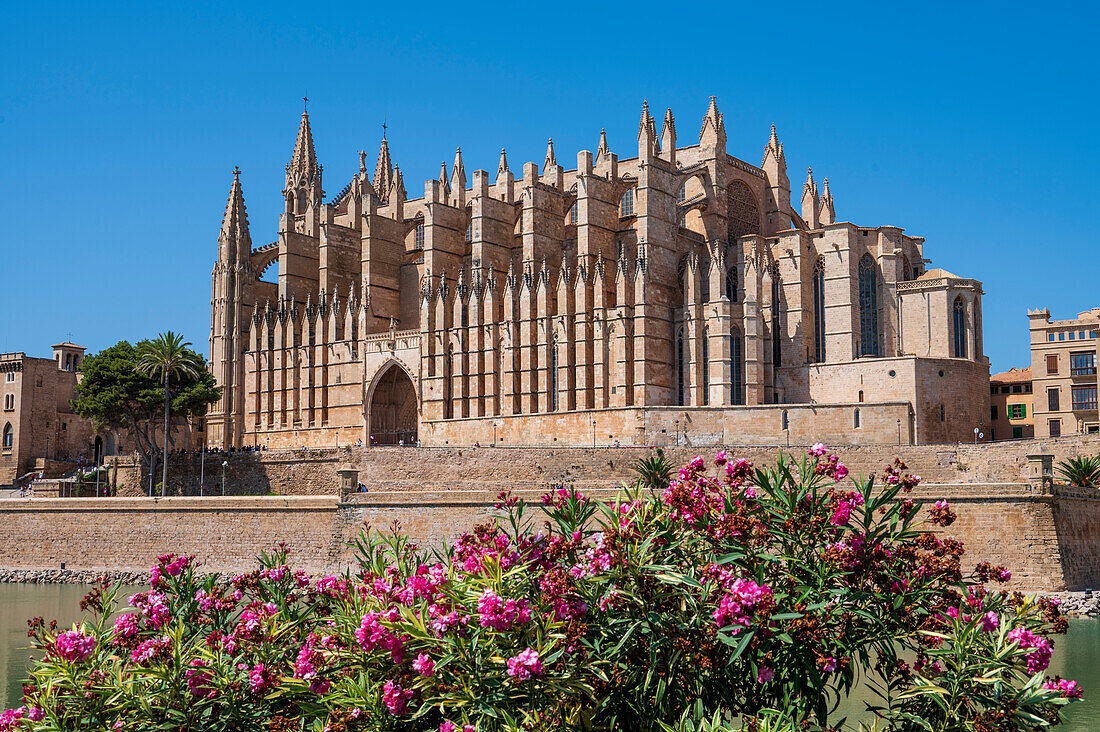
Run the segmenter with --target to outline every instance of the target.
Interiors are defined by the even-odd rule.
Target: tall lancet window
[[[957,358],[967,358],[967,341],[966,316],[965,305],[962,297],[958,296],[954,301],[953,306],[953,356]]]
[[[824,275],[825,265],[823,257],[818,257],[814,268],[813,277],[814,342],[814,362],[822,363],[826,361],[825,348],[825,311],[824,288]]]
[[[778,267],[772,267],[771,304],[770,308],[772,339],[772,361],[774,367],[781,367],[781,332],[780,299],[781,287]]]
[[[702,392],[702,405],[709,405],[709,331],[704,329],[701,346],[701,362],[702,376],[701,380]]]
[[[731,303],[738,302],[738,278],[736,265],[733,265],[727,270],[725,278],[725,289],[726,295]]]
[[[686,358],[684,334],[684,327],[680,326],[676,331],[675,342],[675,360],[676,382],[676,405],[683,406],[687,404],[686,395],[686,362]]]
[[[872,257],[868,254],[864,254],[859,263],[858,276],[861,339],[860,356],[881,356],[881,350],[878,319],[878,282],[876,266]]]
[[[622,197],[620,205],[620,216],[623,217],[634,215],[634,189],[630,188]]]
[[[732,389],[731,394],[731,403],[735,405],[744,404],[743,385],[743,371],[742,340],[740,331],[736,325],[731,327],[730,349],[730,358]]]
[[[556,341],[551,341],[549,347],[548,380],[548,410],[555,413],[559,407],[558,354]]]

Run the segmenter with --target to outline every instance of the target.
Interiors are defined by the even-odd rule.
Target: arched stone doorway
[[[394,362],[378,378],[370,399],[369,411],[370,423],[370,436],[374,445],[397,445],[403,441],[405,445],[415,444],[417,439],[418,408],[414,384],[406,372]]]

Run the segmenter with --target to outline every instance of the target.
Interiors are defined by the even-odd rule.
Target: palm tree
[[[165,496],[167,476],[167,451],[169,435],[170,405],[169,382],[170,378],[183,376],[197,378],[205,368],[202,359],[194,352],[190,350],[191,342],[183,342],[183,336],[169,331],[159,335],[156,340],[143,342],[139,346],[136,370],[153,378],[162,378],[164,387],[164,410],[163,469],[161,487],[161,495]]]

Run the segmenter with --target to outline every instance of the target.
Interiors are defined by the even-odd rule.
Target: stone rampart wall
[[[631,466],[639,457],[652,454],[653,449],[640,447],[556,448],[542,447],[350,448],[214,454],[205,457],[204,494],[221,495],[222,462],[226,462],[226,493],[230,495],[336,495],[338,467],[349,462],[359,470],[359,479],[372,491],[462,490],[472,486],[537,490],[569,480],[584,488],[612,487],[632,478]],[[977,444],[897,446],[893,445],[832,445],[854,475],[877,473],[897,456],[903,456],[911,471],[934,484],[1011,483],[1028,481],[1028,454],[1052,453],[1056,462],[1076,455],[1100,453],[1100,435]],[[194,454],[169,457],[169,495],[199,495],[200,458]],[[759,464],[773,462],[781,451],[799,457],[807,445],[731,445],[726,448],[732,455],[750,459]],[[119,495],[142,496],[148,493],[148,483],[135,463],[122,463],[118,470]],[[714,447],[674,446],[663,448],[676,465],[684,464],[696,454],[712,455]]]
[[[316,573],[342,570],[351,564],[354,555],[348,545],[364,523],[385,530],[395,523],[422,546],[452,539],[493,515],[494,491],[465,489],[410,491],[374,491],[338,504],[336,497],[287,497],[134,499],[0,500],[0,569],[58,569],[63,562],[69,570],[143,570],[164,552],[195,553],[210,570],[235,574],[255,567],[254,556],[283,540],[288,544],[294,566]],[[1100,497],[1079,493],[1044,495],[1023,484],[924,486],[918,493],[921,500],[949,499],[960,519],[941,534],[958,538],[966,544],[965,566],[984,560],[1011,567],[1014,588],[1056,591],[1100,586]],[[522,490],[518,495],[536,503],[540,490]],[[595,495],[606,498],[615,492],[606,488]]]

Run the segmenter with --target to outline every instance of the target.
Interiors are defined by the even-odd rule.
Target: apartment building
[[[1100,330],[1100,307],[1079,313],[1075,319],[1052,321],[1049,309],[1029,310],[1032,382],[1034,391],[1034,429],[1036,437],[1056,437],[1064,435],[1100,432],[1100,420],[1097,409],[1097,347]]]
[[[990,417],[989,440],[997,440],[1031,438],[1035,433],[1033,391],[1031,367],[1020,369],[1015,367],[1007,371],[990,376]]]

